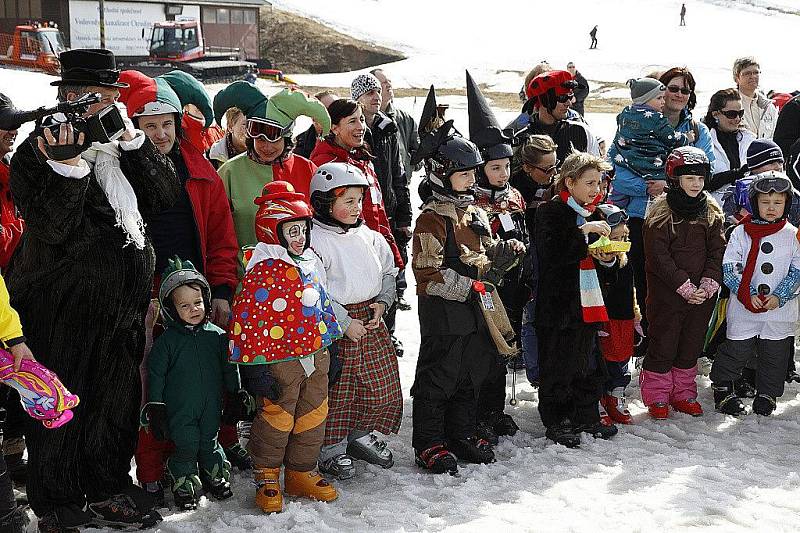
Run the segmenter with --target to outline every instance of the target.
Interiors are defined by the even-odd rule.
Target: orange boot
[[[336,489],[326,480],[322,478],[317,470],[306,472],[293,471],[287,468],[284,475],[285,485],[285,491],[287,495],[304,497],[320,501],[327,502],[335,500],[338,496]]]
[[[256,494],[256,504],[260,509],[266,513],[274,513],[283,511],[283,498],[280,487],[280,467],[276,468],[254,468],[254,478],[258,486]]]

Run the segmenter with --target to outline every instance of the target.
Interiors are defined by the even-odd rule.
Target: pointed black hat
[[[511,135],[500,128],[495,116],[477,84],[467,70],[466,75],[467,100],[469,120],[469,132],[470,140],[478,146],[486,161],[512,157]]]
[[[418,130],[419,135],[422,136],[436,128],[439,124],[435,124],[438,118],[436,97],[434,85],[431,85],[428,93],[426,99],[420,119]]]

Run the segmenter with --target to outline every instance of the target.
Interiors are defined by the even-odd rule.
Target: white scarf
[[[123,247],[133,243],[139,250],[144,249],[145,244],[144,223],[138,208],[138,202],[134,190],[122,171],[119,161],[120,153],[118,142],[114,141],[109,143],[93,143],[91,147],[82,154],[82,158],[93,167],[95,176],[115,213],[116,226],[122,228],[126,235],[126,241]]]

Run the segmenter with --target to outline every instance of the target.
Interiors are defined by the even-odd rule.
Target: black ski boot
[[[25,533],[26,528],[30,521],[25,507],[16,507],[15,509],[0,518],[0,533]]]
[[[194,510],[197,508],[197,503],[199,498],[197,491],[202,484],[197,476],[192,475],[179,478],[172,484],[172,491],[176,510],[179,512]]]
[[[557,425],[547,427],[545,437],[557,444],[560,444],[568,448],[577,448],[580,444],[580,434],[574,431],[572,423],[566,419]]]
[[[431,447],[421,452],[415,450],[415,463],[419,466],[430,471],[435,474],[449,473],[451,475],[457,475],[458,471],[457,460],[454,454],[446,449],[444,445],[439,444]]]
[[[739,416],[745,414],[745,407],[740,398],[736,392],[736,385],[732,382],[726,382],[722,383],[712,383],[712,388],[714,395],[715,409],[719,412],[734,416]]]
[[[611,425],[606,425],[598,421],[596,423],[576,425],[574,429],[575,434],[586,433],[590,435],[595,439],[599,438],[604,440],[608,440],[617,434],[618,430],[617,426],[612,423]]]
[[[490,423],[486,420],[482,420],[478,422],[477,427],[476,433],[478,438],[486,441],[493,446],[499,444],[499,438],[497,434],[494,430]]]
[[[201,474],[202,486],[205,493],[217,500],[224,500],[232,497],[233,493],[231,489],[231,485],[229,479],[229,471],[220,475],[212,476]]]
[[[488,420],[497,436],[514,436],[519,429],[519,427],[510,415],[506,414],[501,411],[490,413]]]
[[[747,368],[744,368],[742,372],[742,377],[734,383],[736,395],[740,398],[754,398],[756,395],[755,383],[756,375],[756,370]]]
[[[458,459],[466,462],[480,464],[487,464],[495,462],[495,456],[491,446],[487,441],[474,437],[466,439],[449,440],[447,447]]]
[[[754,400],[752,406],[753,412],[762,416],[770,416],[776,408],[776,398],[763,394],[758,394]]]
[[[223,448],[227,460],[240,471],[252,470],[254,465],[253,460],[249,453],[238,442],[232,446],[227,448]]]

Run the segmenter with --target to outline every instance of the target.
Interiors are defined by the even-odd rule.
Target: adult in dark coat
[[[796,189],[800,181],[800,141],[800,107],[800,96],[796,96],[783,106],[778,117],[773,138],[774,142],[780,147],[786,162],[786,171]]]
[[[571,107],[571,109],[577,112],[582,116],[584,115],[584,103],[590,92],[590,88],[587,80],[577,69],[573,62],[568,62],[567,69],[572,75],[578,86],[574,89],[574,97],[575,99]]]
[[[139,131],[127,129],[118,142],[92,146],[80,156],[65,160],[41,162],[37,154],[45,144],[73,145],[72,132],[63,126],[59,141],[49,134],[22,144],[11,162],[11,191],[28,227],[6,278],[13,304],[25,325],[28,343],[40,361],[53,371],[82,400],[71,423],[54,431],[32,421],[27,430],[29,461],[27,492],[33,510],[40,518],[38,531],[78,531],[74,527],[88,524],[143,527],[153,526],[160,518],[143,492],[135,488],[128,473],[136,442],[141,387],[139,369],[144,347],[144,319],[149,303],[155,259],[150,240],[143,231],[142,214],[155,213],[175,203],[180,186],[172,163]],[[99,92],[104,100],[88,109],[89,114],[112,104],[119,93],[114,58],[110,51],[77,49],[61,53],[62,79],[55,82],[61,100],[72,100],[87,92]]]

